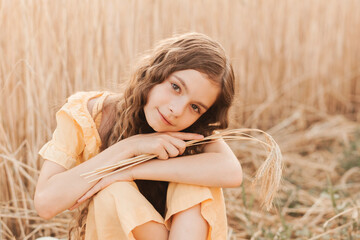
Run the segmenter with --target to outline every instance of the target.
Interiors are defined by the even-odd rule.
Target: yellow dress
[[[168,186],[166,202],[166,214],[164,219],[140,192],[135,182],[115,182],[95,195],[90,202],[86,223],[86,240],[121,239],[135,239],[132,233],[134,228],[149,221],[154,221],[165,225],[170,231],[172,216],[177,213],[185,210],[200,203],[202,215],[209,225],[208,240],[224,240],[227,236],[227,225],[225,204],[222,189],[217,187],[208,187],[178,183],[170,182]],[[69,169],[91,158],[100,152],[101,141],[98,130],[101,120],[101,111],[104,100],[111,92],[105,91],[92,91],[90,92],[78,92],[70,96],[67,101],[56,114],[57,126],[50,141],[40,149],[39,153],[44,159],[49,160]],[[87,104],[90,99],[99,97],[94,106],[92,114],[88,111]]]

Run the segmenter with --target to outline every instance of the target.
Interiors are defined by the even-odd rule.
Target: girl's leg
[[[227,224],[225,204],[221,188],[211,188],[203,186],[170,182],[169,185],[167,195],[167,210],[165,218],[165,225],[170,232],[169,239],[212,239],[216,240],[227,239]],[[182,234],[186,235],[183,238]],[[194,235],[199,233],[199,236]]]
[[[187,239],[188,240],[199,240],[201,239],[206,240],[209,228],[207,221],[203,218],[200,212],[200,203],[188,209],[183,211],[182,211],[172,216],[172,222],[170,231],[169,240]]]
[[[150,240],[154,239],[154,237],[159,240],[167,240],[168,238],[169,233],[167,229],[164,224],[161,224],[154,221],[151,221],[134,228],[132,232],[134,236],[137,240]]]
[[[105,239],[109,240],[128,239],[145,240],[151,238],[144,238],[142,234],[144,233],[148,234],[147,236],[153,237],[154,235],[165,236],[157,239],[167,239],[168,230],[165,227],[163,218],[139,191],[134,182],[115,182],[99,192],[95,195],[89,206],[89,210],[87,218],[85,240],[100,240]]]
[[[162,224],[152,221],[146,223],[137,227],[133,231],[134,237],[138,240],[153,240],[155,235],[157,239],[161,240],[165,240],[169,239],[172,240],[183,239],[192,240],[190,239],[198,240],[202,239],[206,240],[208,232],[209,227],[207,222],[202,216],[200,212],[200,203],[188,209],[178,213],[173,216],[171,228],[170,235],[164,224]]]

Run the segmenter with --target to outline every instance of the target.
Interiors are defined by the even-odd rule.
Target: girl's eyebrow
[[[182,81],[184,80],[174,74],[173,76],[183,85],[186,91],[187,92],[188,92],[188,88],[184,81]],[[206,111],[209,109],[206,105],[200,102],[194,102],[196,103],[203,107]]]

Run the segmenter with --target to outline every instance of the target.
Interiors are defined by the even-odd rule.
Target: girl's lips
[[[172,125],[161,113],[159,110],[160,109],[157,109],[159,114],[161,117],[164,123],[166,123],[168,125]]]

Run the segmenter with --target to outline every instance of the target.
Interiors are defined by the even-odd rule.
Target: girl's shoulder
[[[91,92],[76,92],[68,97],[65,104],[56,112],[56,122],[57,124],[50,140],[39,150],[39,154],[45,159],[57,163],[67,169],[69,169],[80,163],[89,159],[98,153],[102,142],[102,132],[98,131],[97,125],[88,109],[88,101],[94,98],[99,100],[100,98],[112,95],[113,93],[106,91],[93,91]]]
[[[117,103],[122,99],[122,93],[106,92],[102,94],[91,98],[90,98],[87,104],[87,109],[96,124],[96,129],[98,130],[102,143],[106,139],[109,132],[115,122],[116,114],[116,107]]]
[[[115,94],[117,94],[109,91],[79,91],[72,94],[66,99],[66,103],[73,103],[73,104],[82,102],[87,104],[90,100],[95,100],[100,98],[104,98],[109,95]]]
[[[111,101],[112,103],[114,99],[119,99],[120,94],[114,92],[106,91],[80,91],[71,95],[66,99],[66,103],[61,107],[60,111],[68,112],[72,116],[80,114],[82,115],[91,116],[94,120],[98,115],[98,114],[102,112],[103,108],[107,107]]]
[[[88,111],[95,121],[96,122],[100,121],[99,119],[106,119],[116,111],[116,105],[121,99],[123,94],[111,92],[106,91],[99,95],[90,98],[87,102],[87,107]]]
[[[105,109],[110,109],[121,99],[122,95],[121,93],[117,93],[106,91],[103,92],[99,94],[101,95],[96,95],[88,100],[87,105],[88,110],[94,118],[95,118],[97,114]]]

